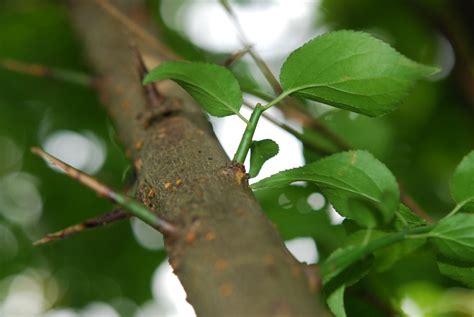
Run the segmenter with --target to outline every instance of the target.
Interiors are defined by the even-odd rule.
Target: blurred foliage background
[[[93,89],[65,81],[33,76],[6,69],[7,60],[34,63],[86,74],[93,74],[84,57],[80,41],[69,22],[67,10],[62,1],[42,0],[0,0],[0,220],[0,316],[177,316],[192,316],[192,311],[173,299],[184,295],[175,282],[170,280],[159,265],[166,256],[160,235],[138,222],[123,221],[114,225],[86,232],[67,240],[36,248],[30,244],[45,234],[113,209],[112,205],[76,183],[55,172],[28,151],[30,147],[38,145],[118,189],[126,188],[130,168],[110,122]],[[316,104],[307,105],[312,113],[354,147],[368,149],[388,166],[415,200],[435,219],[442,217],[454,205],[448,193],[448,179],[457,163],[474,147],[474,5],[472,1],[428,0],[378,1],[374,0],[262,1],[241,0],[230,3],[243,15],[242,23],[251,41],[258,41],[255,46],[276,73],[288,52],[318,34],[335,29],[365,30],[388,42],[403,54],[419,62],[440,65],[443,71],[431,81],[420,82],[394,113],[377,120]],[[406,257],[388,270],[371,274],[347,291],[346,302],[349,316],[386,316],[398,313],[413,316],[474,316],[474,293],[439,274],[433,254],[427,246]],[[239,47],[234,34],[227,34],[224,26],[218,35],[212,27],[229,19],[216,0],[148,0],[148,7],[157,23],[157,30],[165,42],[186,59],[220,62]],[[290,186],[284,190],[259,192],[258,198],[271,220],[275,222],[285,240],[306,238],[298,247],[303,254],[316,253],[308,262],[322,260],[345,240],[346,230],[322,197],[315,196],[315,188]],[[269,91],[251,60],[246,57],[232,67],[242,77],[242,84]],[[315,160],[319,155],[303,148],[305,161]],[[310,131],[303,132],[324,146],[328,146],[321,137]],[[284,160],[298,163],[295,153],[282,153]],[[279,5],[286,14],[274,15],[265,13],[278,12]],[[222,130],[219,122],[213,121],[217,131]],[[220,135],[223,142],[231,137]],[[208,29],[201,26],[209,20]]]

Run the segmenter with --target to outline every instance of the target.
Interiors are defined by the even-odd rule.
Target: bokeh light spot
[[[43,147],[45,151],[53,155],[74,167],[89,174],[94,174],[100,170],[105,160],[106,152],[104,143],[94,134],[90,132],[86,132],[82,134],[73,131],[65,130],[59,130],[49,135],[43,143]]]
[[[0,263],[9,261],[15,257],[18,251],[18,243],[16,238],[9,228],[1,224],[0,225]]]
[[[20,172],[13,172],[2,178],[0,178],[0,214],[1,214],[10,221],[25,226],[29,226],[35,224],[41,215],[43,204],[42,199],[37,187],[38,180],[28,173]]]
[[[324,208],[326,201],[325,197],[320,193],[315,192],[315,193],[310,194],[307,199],[307,203],[311,206],[312,209],[317,210]]]
[[[316,244],[313,238],[309,237],[302,237],[284,241],[287,248],[293,255],[298,261],[307,263],[308,264],[313,264],[319,262],[319,255]]]
[[[150,250],[159,250],[164,248],[164,242],[163,235],[155,229],[150,226],[139,219],[135,218],[132,218],[131,221],[132,230],[135,238],[138,243],[143,247]]]

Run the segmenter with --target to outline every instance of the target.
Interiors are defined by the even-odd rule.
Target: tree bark
[[[166,245],[172,267],[185,288],[188,300],[194,308],[198,316],[319,316],[324,314],[319,306],[317,296],[307,276],[307,266],[296,261],[287,250],[275,228],[264,215],[248,186],[242,167],[231,164],[214,135],[210,125],[198,106],[175,84],[167,84],[160,89],[167,100],[157,107],[149,104],[140,81],[130,44],[135,42],[141,50],[146,50],[146,44],[130,36],[128,31],[115,19],[101,9],[95,1],[71,1],[69,8],[73,23],[83,41],[86,54],[101,79],[99,89],[104,104],[115,124],[121,139],[137,170],[137,198],[151,208],[156,213],[183,229],[180,235],[166,237]],[[147,19],[140,7],[141,3],[133,1],[112,2],[130,16],[138,12],[140,25],[147,25]],[[157,53],[147,51],[158,58]],[[139,263],[132,270],[139,269]]]

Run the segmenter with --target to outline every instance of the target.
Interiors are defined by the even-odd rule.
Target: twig
[[[259,68],[262,73],[270,84],[275,93],[278,95],[282,92],[282,88],[279,82],[263,59],[252,47],[252,45],[247,38],[238,18],[233,9],[230,5],[227,0],[219,0],[222,6],[232,20],[237,31],[239,35],[239,39],[244,47],[248,48],[248,52],[254,60],[256,64]]]
[[[129,30],[153,48],[157,50],[159,54],[168,59],[173,60],[177,60],[182,59],[172,51],[166,46],[160,42],[152,35],[128,17],[123,13],[116,7],[107,0],[95,0],[97,4],[101,6],[109,15],[113,17],[126,27]]]
[[[161,218],[147,209],[145,206],[129,197],[125,196],[114,191],[110,188],[92,177],[76,169],[53,156],[34,146],[30,151],[39,156],[52,165],[58,168],[68,176],[96,192],[101,197],[107,198],[123,207],[135,216],[151,226],[159,230],[165,234],[175,235],[179,230],[175,225]]]
[[[89,75],[78,72],[63,69],[54,67],[50,67],[43,65],[35,63],[28,63],[16,60],[10,59],[2,59],[0,62],[0,66],[8,70],[16,72],[44,78],[50,78],[84,86],[91,87],[95,87],[97,80]]]
[[[54,241],[66,238],[77,234],[89,229],[98,227],[108,225],[117,221],[128,218],[131,215],[122,209],[116,209],[111,212],[107,213],[88,219],[81,223],[74,225],[53,233],[48,234],[41,239],[34,242],[33,245],[36,246],[42,245]]]

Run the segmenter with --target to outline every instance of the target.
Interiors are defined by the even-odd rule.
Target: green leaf
[[[251,178],[256,177],[260,171],[264,163],[271,158],[278,154],[279,150],[278,144],[274,141],[269,139],[265,139],[263,140],[253,141],[251,145],[250,167],[249,174]]]
[[[322,263],[321,267],[321,271],[322,281],[324,285],[328,284],[330,282],[343,272],[347,270],[350,266],[364,258],[368,254],[365,246],[358,246],[350,245],[336,250]],[[337,285],[338,288],[341,285]],[[349,275],[353,275],[352,273]]]
[[[172,62],[164,62],[152,70],[145,78],[143,82],[145,85],[158,80],[170,79],[176,82],[182,87],[210,114],[218,117],[222,117],[234,114],[239,114],[239,110],[242,102],[242,97],[239,85],[237,81],[230,71],[223,67],[212,64],[198,63],[178,62],[174,61]]]
[[[346,314],[344,306],[344,299],[345,285],[343,285],[329,295],[327,299],[327,303],[332,313],[337,317],[346,317]]]
[[[297,181],[307,181],[316,184],[340,214],[355,221],[363,226],[372,227],[380,222],[385,223],[391,219],[399,204],[399,192],[396,180],[387,167],[367,152],[358,150],[339,153],[301,167],[277,173],[252,185],[252,189],[278,188]]]
[[[474,288],[474,267],[471,265],[458,266],[458,265],[442,261],[438,261],[438,266],[439,270],[443,275],[447,276],[452,279],[460,282],[467,286],[467,287]]]
[[[366,259],[357,261],[351,264],[351,266],[341,272],[336,279],[334,278],[324,284],[324,291],[328,293],[327,302],[330,309],[335,315],[337,317],[346,315],[344,304],[344,293],[346,288],[356,283],[369,273],[372,263],[373,257],[369,257]],[[343,252],[335,250],[334,254],[344,257],[344,248]]]
[[[438,69],[416,63],[403,56],[387,44],[366,33],[350,31],[339,31],[328,33],[315,38],[293,52],[284,63],[281,70],[280,79],[284,92],[322,102],[340,108],[372,116],[380,116],[392,111],[417,80],[435,73]]]
[[[409,208],[402,204],[400,204],[399,209],[395,212],[396,216],[394,222],[394,227],[398,230],[404,230],[404,229],[417,227],[427,225],[426,221],[411,211]]]
[[[374,257],[374,261],[373,265],[375,270],[378,272],[382,272],[391,268],[394,264],[419,248],[426,242],[426,239],[406,239],[399,242],[373,252]],[[346,245],[362,245],[366,238],[369,242],[374,240],[388,237],[391,233],[377,230],[360,230],[347,237]],[[369,239],[366,237],[369,236]]]
[[[474,151],[472,151],[467,155],[465,156],[461,162],[457,167],[451,179],[450,184],[451,195],[458,204],[474,199]],[[474,202],[472,202],[463,207],[473,212],[474,208]]]
[[[430,237],[440,253],[444,256],[453,260],[471,263],[474,263],[474,215],[472,214],[461,213],[444,219],[438,223],[430,233]]]

